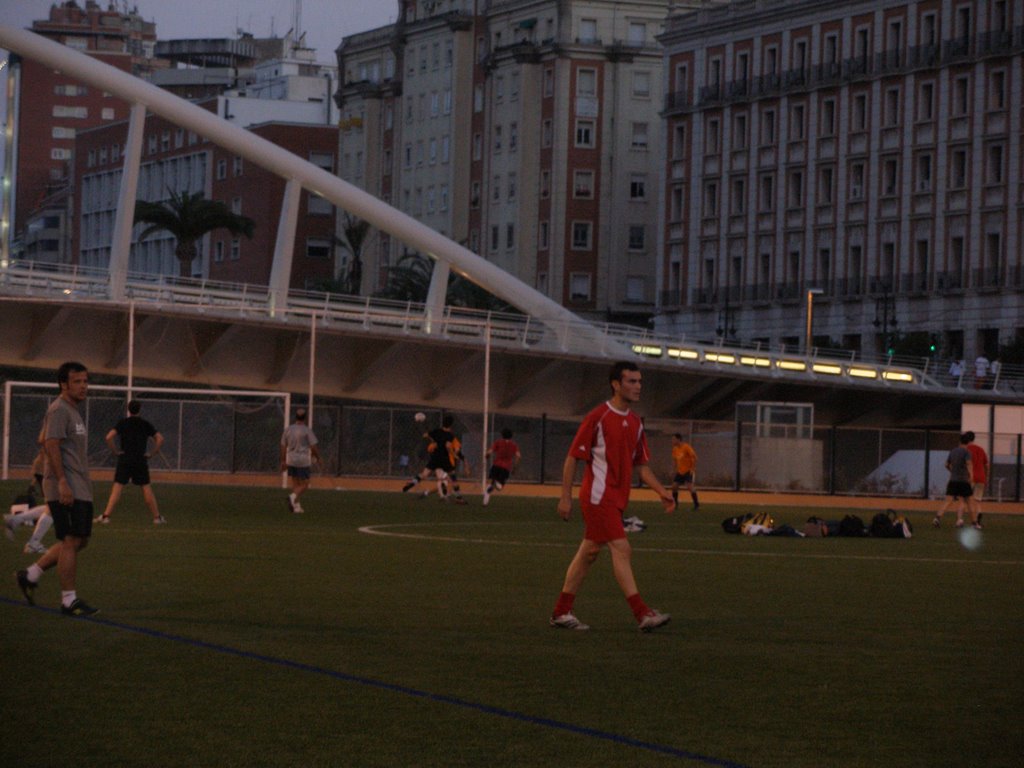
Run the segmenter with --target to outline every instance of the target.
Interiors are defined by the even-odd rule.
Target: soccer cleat
[[[646,525],[642,523],[638,523],[630,522],[624,526],[624,531],[628,533],[637,532],[642,532],[646,529]]]
[[[16,581],[24,596],[29,605],[35,605],[34,596],[34,591],[38,584],[29,580],[27,570],[22,569],[15,573]]]
[[[93,520],[94,523],[99,523],[104,525],[109,524],[110,520],[109,516],[105,514],[98,515]]]
[[[933,527],[938,528],[941,526],[941,519],[937,516],[936,515],[933,519],[932,524]]]
[[[63,615],[76,616],[89,616],[98,612],[98,609],[91,607],[78,597],[68,606],[61,605],[61,612]]]
[[[47,551],[47,547],[40,543],[29,540],[25,545],[23,549],[23,553],[28,554],[34,553],[41,554]]]
[[[700,506],[699,503],[695,503],[692,508],[694,512],[695,511],[698,511]]]
[[[153,519],[153,525],[162,525],[167,523],[166,519],[161,515],[160,515]]]
[[[983,527],[980,521],[979,521],[972,523],[972,527],[977,530],[981,530],[984,528]]]
[[[414,482],[410,481],[405,484],[402,489],[402,493],[407,492],[416,485],[416,482]]]
[[[557,616],[552,616],[549,620],[549,626],[556,628],[578,630],[589,630],[590,626],[581,622],[575,615],[570,612]]]
[[[650,632],[669,623],[671,618],[669,614],[662,613],[655,609],[651,609],[648,613],[643,616],[639,623],[639,628],[641,632]]]

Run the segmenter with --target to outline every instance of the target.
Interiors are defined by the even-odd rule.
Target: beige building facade
[[[608,1],[596,0],[456,0],[452,2],[402,2],[397,24],[345,38],[338,50],[341,112],[340,175],[414,216],[581,315],[616,321],[647,322],[657,303],[662,118],[662,50],[657,40],[673,3],[663,0]],[[383,286],[389,269],[404,255],[404,246],[373,232],[364,248],[363,292],[371,292]]]
[[[801,348],[811,306],[813,345],[877,355],[921,344],[934,345],[936,359],[992,357],[1024,327],[1024,262],[1022,258],[1022,82],[1024,78],[1024,4],[1019,0],[875,0],[867,2],[753,0],[672,16],[664,35],[666,152],[659,330],[692,337]]]

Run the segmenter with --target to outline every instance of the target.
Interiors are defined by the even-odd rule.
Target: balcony
[[[1002,274],[1002,269],[998,267],[990,267],[973,269],[971,275],[971,285],[976,289],[986,291],[998,290],[1003,287]]]
[[[935,277],[935,290],[940,293],[960,293],[963,289],[963,280],[962,275],[958,272],[938,272]]]
[[[920,273],[905,273],[901,275],[899,284],[901,293],[916,294],[927,294],[929,289],[929,274],[925,272]]]
[[[665,98],[664,109],[665,114],[671,113],[688,109],[694,106],[691,93],[686,90],[682,90],[666,94]]]

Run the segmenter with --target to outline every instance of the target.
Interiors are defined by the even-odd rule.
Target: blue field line
[[[169,641],[222,654],[294,670],[323,676],[346,682],[453,706],[511,720],[597,739],[710,766],[725,768],[750,768],[739,763],[724,759],[716,758],[665,745],[644,741],[623,735],[552,719],[518,712],[449,695],[436,693],[329,669],[288,659],[260,654],[210,642],[92,616],[68,619],[87,622],[162,640]],[[0,603],[12,606],[27,607],[23,602],[0,596]],[[58,609],[36,606],[33,609],[59,615]]]

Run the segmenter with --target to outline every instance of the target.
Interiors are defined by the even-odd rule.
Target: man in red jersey
[[[666,511],[670,514],[675,508],[675,502],[648,466],[649,452],[641,420],[629,407],[640,399],[641,374],[635,363],[618,361],[608,372],[613,397],[587,414],[576,435],[563,465],[562,492],[557,511],[564,520],[569,520],[572,508],[572,488],[577,462],[584,461],[586,466],[579,494],[580,504],[585,527],[583,540],[567,571],[562,590],[549,621],[552,627],[580,630],[590,629],[571,613],[575,597],[589,570],[603,547],[607,546],[611,554],[614,575],[635,616],[641,631],[649,632],[669,622],[670,616],[648,607],[640,597],[631,566],[631,548],[622,524],[623,513],[628,502],[634,468],[638,467],[641,480],[657,493]]]
[[[965,434],[970,442],[966,446],[971,456],[972,478],[972,497],[975,501],[977,514],[973,527],[980,528],[982,516],[981,503],[987,484],[989,465],[989,461],[986,451],[975,442],[976,437],[974,431],[969,431]],[[962,519],[958,518],[958,526]]]
[[[491,494],[501,490],[508,481],[512,471],[521,460],[521,454],[518,446],[512,438],[513,434],[510,429],[506,428],[501,431],[501,439],[495,441],[490,448],[486,451],[485,456],[492,457],[492,464],[489,471],[488,482],[483,495],[483,505],[489,504]]]

